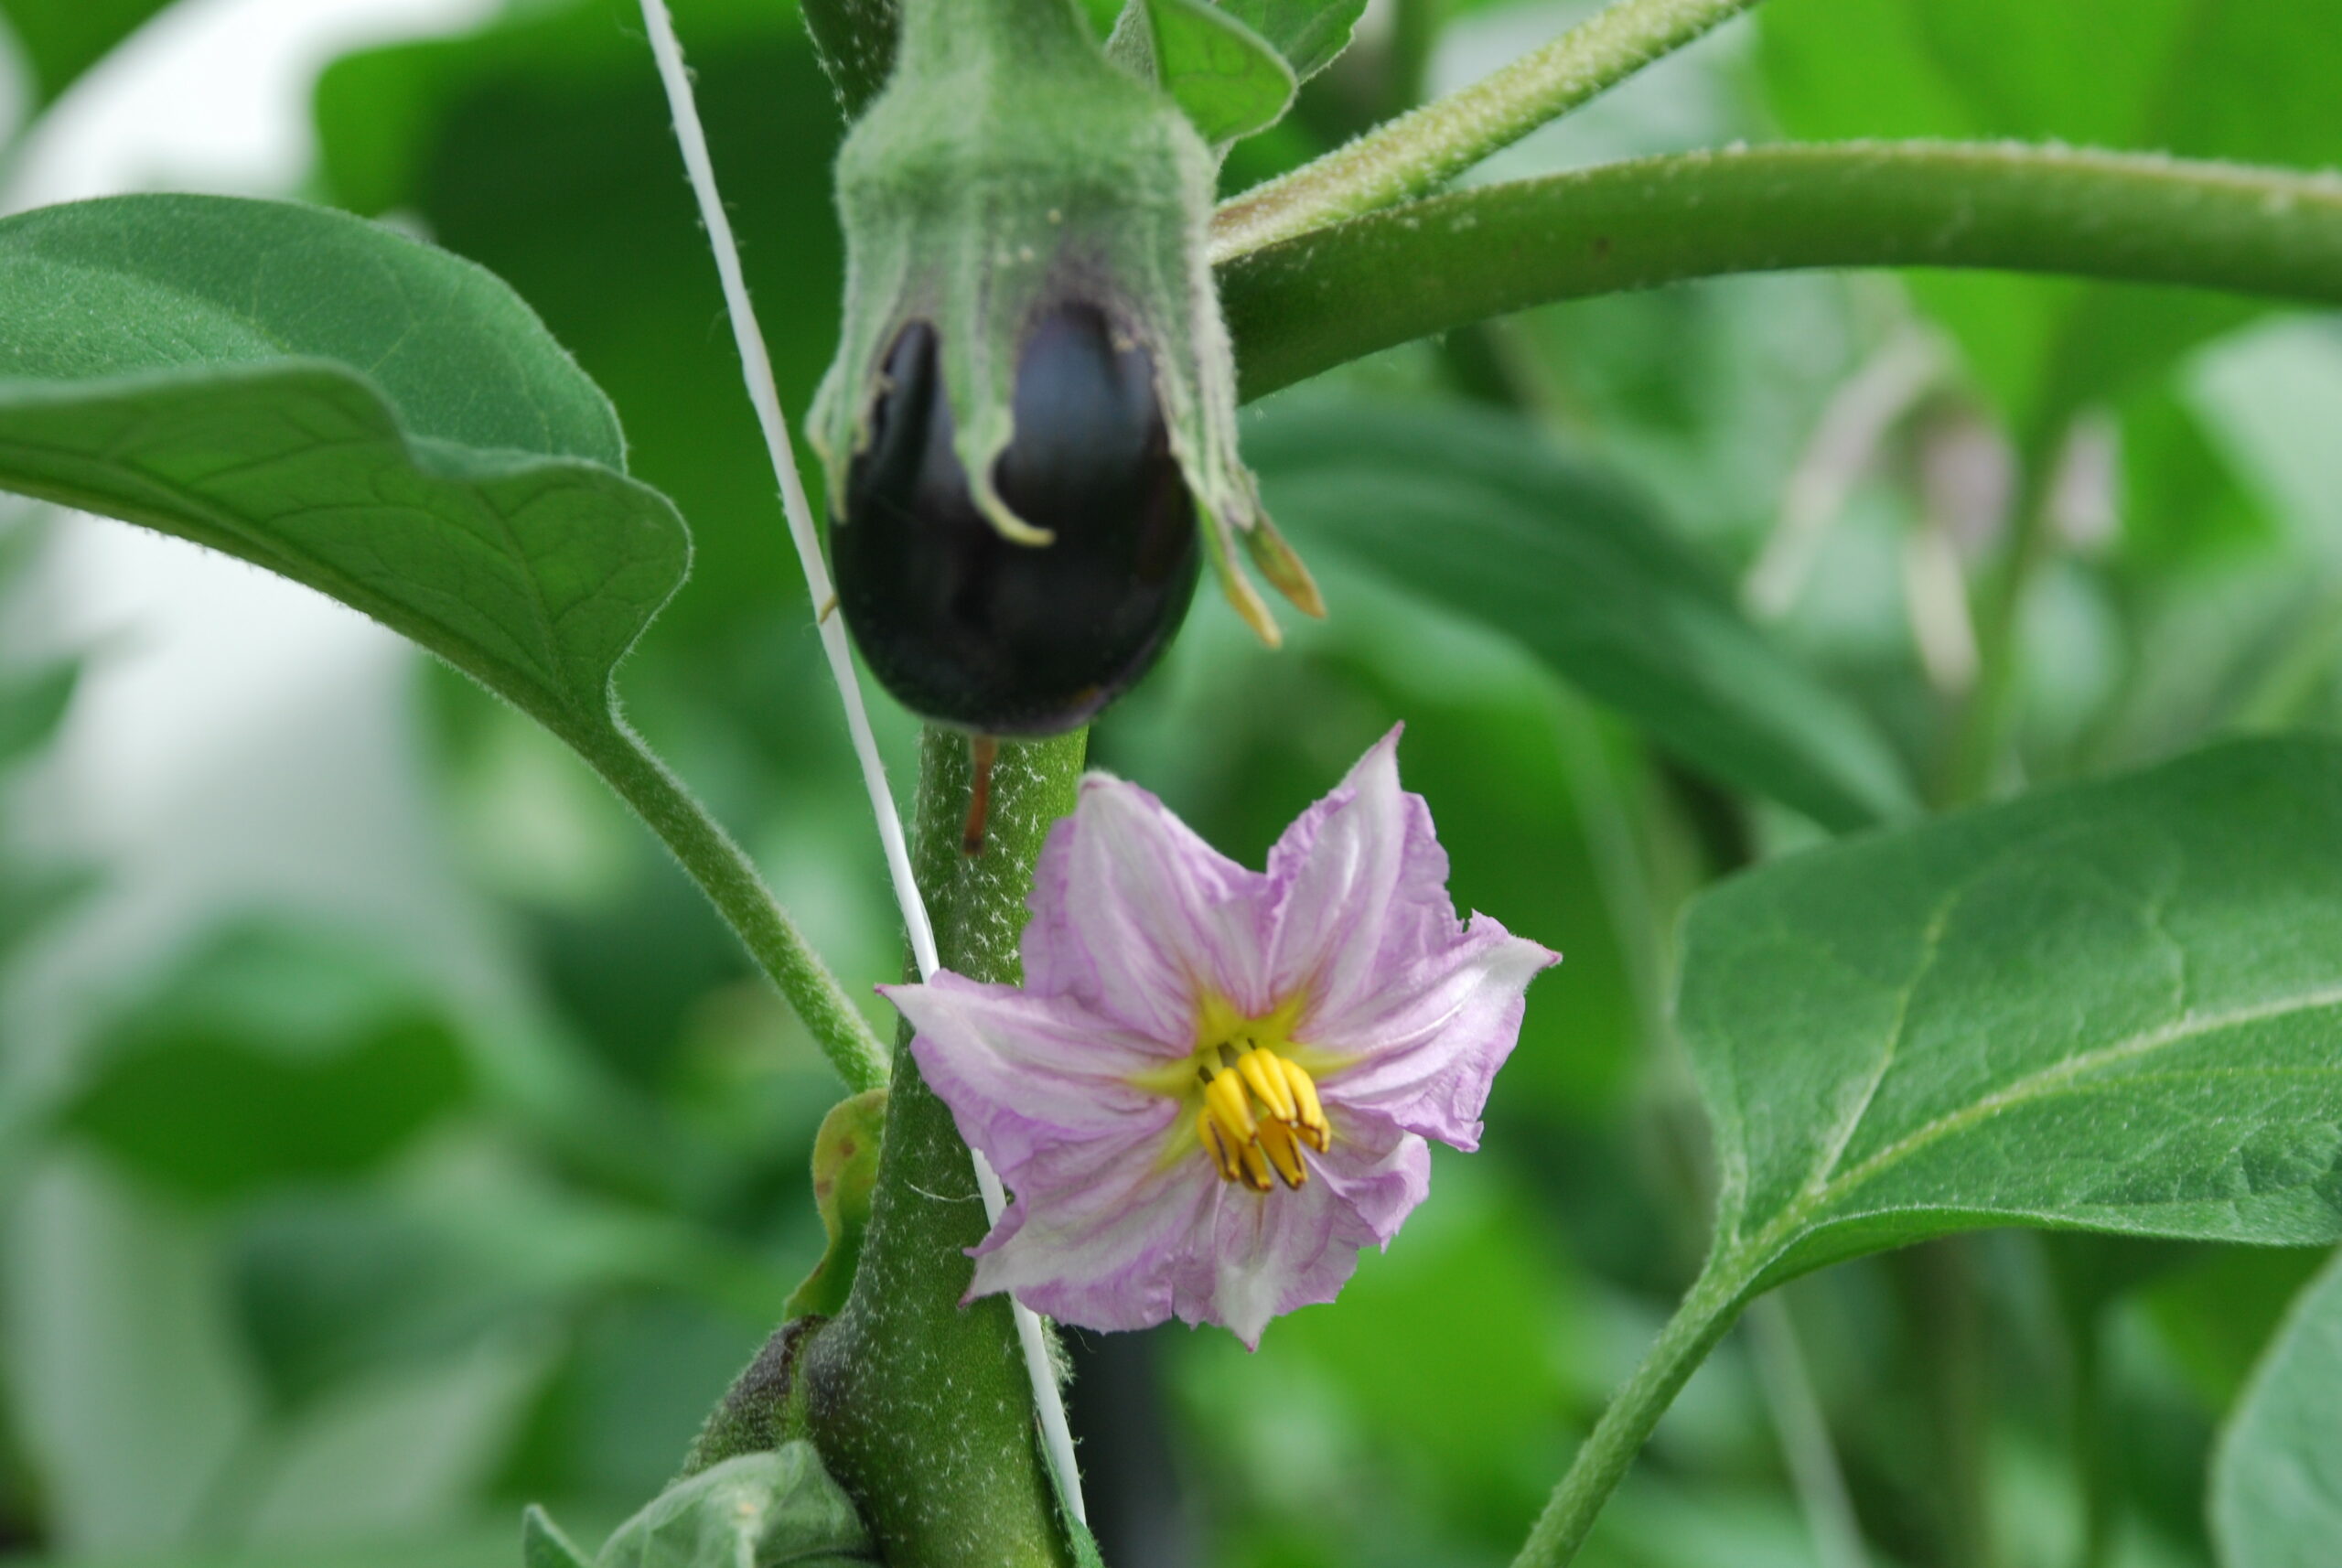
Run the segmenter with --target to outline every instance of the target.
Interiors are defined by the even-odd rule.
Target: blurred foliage
[[[2017,507],[2071,475],[2025,637],[2025,779],[2092,775],[2240,728],[2333,723],[2342,623],[2342,332],[2234,301],[2024,279],[1768,277],[1554,307],[1391,353],[1258,413],[1262,478],[1305,526],[1335,615],[1272,656],[1207,601],[1162,669],[1096,732],[1096,761],[1144,780],[1226,852],[1250,861],[1378,735],[1403,718],[1405,775],[1436,812],[1458,899],[1563,950],[1499,1084],[1484,1154],[1438,1162],[1435,1199],[1342,1298],[1275,1325],[1255,1357],[1219,1336],[1157,1330],[1114,1352],[1115,1401],[1085,1409],[1095,1512],[1115,1568],[1501,1563],[1698,1257],[1709,1173],[1683,1064],[1662,1015],[1681,901],[1714,875],[1819,836],[1814,824],[1720,788],[1639,694],[1555,679],[1597,579],[1538,582],[1426,546],[1502,536],[1683,563],[1704,607],[1928,779],[1961,693],[1919,630],[1935,597],[1994,568]],[[87,683],[75,650],[0,641],[0,1555],[128,1568],[510,1568],[524,1498],[594,1543],[654,1492],[823,1248],[806,1167],[835,1082],[693,891],[557,743],[444,670],[418,671],[414,709],[427,801],[463,883],[435,918],[480,937],[469,976],[411,961],[412,932],[323,923],[304,908],[199,907],[163,942],[124,939],[47,832],[60,780],[44,749]],[[900,964],[879,866],[632,0],[528,0],[467,37],[371,48],[328,66],[317,90],[320,194],[413,226],[509,280],[618,405],[632,473],[674,498],[695,533],[695,575],[620,674],[629,713],[760,857],[834,967],[858,989]],[[2342,22],[2333,0],[1775,0],[1742,27],[1512,155],[1511,171],[1678,145],[1687,115],[1714,135],[2025,134],[2321,166],[2342,157],[2328,99]],[[2134,1568],[2212,1562],[2200,1488],[2213,1431],[2316,1258],[2151,1245],[2121,1255],[1993,1236],[1969,1259],[1987,1484],[2005,1568],[2074,1563],[2093,1487],[2118,1523],[2107,1562]],[[676,0],[788,408],[801,413],[833,345],[841,264],[826,175],[841,117],[795,19],[772,0]],[[1785,1296],[1875,1563],[1957,1568],[1928,1391],[1949,1353],[1895,1266],[1873,1259],[1798,1283]],[[1735,1339],[1693,1383],[1586,1552],[1601,1568],[1822,1567],[1748,1348]],[[1425,73],[1409,34],[1370,17],[1359,46],[1303,88],[1296,114],[1230,157],[1228,189],[1288,167],[1411,100]],[[1832,453],[1815,435],[1897,336],[1928,323],[1955,349],[1860,451]],[[152,6],[6,0],[41,90],[50,97]],[[1550,35],[1585,4],[1394,6],[1452,65]],[[1785,603],[1731,613],[1730,586],[1772,549],[1795,487],[1836,487]],[[108,976],[39,1094],[30,1018],[57,949]],[[1490,430],[1479,511],[1445,524],[1385,499],[1409,463],[1469,463]],[[1522,478],[1558,472],[1634,500],[1623,521]],[[1466,431],[1409,457],[1375,433]],[[879,715],[900,777],[909,725]]]
[[[171,0],[0,0],[0,14],[14,35],[33,81],[38,104],[55,101],[83,73],[146,21],[168,6]]]

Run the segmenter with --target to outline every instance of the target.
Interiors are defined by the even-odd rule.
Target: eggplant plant
[[[720,282],[774,475],[698,476],[799,546],[805,629],[825,647],[898,905],[903,969],[842,972],[781,904],[761,863],[627,717],[621,667],[699,592],[795,605],[772,557],[727,554],[693,586],[693,509],[636,475],[616,408],[526,295],[462,252],[467,213],[365,109],[455,102],[453,56],[358,56],[320,89],[329,188],[352,208],[418,211],[448,248],[328,207],[198,194],[122,195],[0,218],[0,488],[195,542],[328,595],[421,646],[574,751],[672,856],[835,1072],[811,1177],[827,1250],[658,1494],[589,1552],[541,1508],[525,1516],[528,1568],[1096,1563],[1141,1548],[1091,1520],[1064,1385],[1100,1340],[1178,1320],[1254,1350],[1297,1312],[1338,1319],[1354,1270],[1488,1159],[1567,1164],[1566,1133],[1507,1118],[1507,1089],[1570,1041],[1586,993],[1534,911],[1473,912],[1471,773],[1527,768],[1431,732],[1357,734],[1220,851],[1209,791],[1149,761],[1262,747],[1325,716],[1284,672],[1385,597],[1413,606],[1401,665],[1516,659],[1569,696],[1608,958],[1641,989],[1640,1059],[1705,1115],[1654,1122],[1674,1152],[1630,1248],[1681,1299],[1587,1417],[1511,1560],[1520,1568],[1575,1562],[1684,1388],[1746,1317],[1818,1560],[2111,1564],[2143,1531],[2105,1390],[2123,1240],[2286,1250],[2342,1241],[2342,746],[2332,731],[2336,597],[2267,594],[2195,686],[2189,613],[2214,613],[2214,514],[2240,499],[2168,387],[2174,366],[2271,311],[2342,306],[2342,136],[2321,109],[2342,59],[2342,12],[2324,1],[1614,0],[1454,91],[1421,92],[1440,5],[1320,0],[803,0],[811,56],[779,113],[836,120],[837,156],[708,135],[682,54],[783,22],[646,1],[596,34],[528,16],[499,24],[500,70],[556,45],[625,54],[630,152],[699,201],[656,235]],[[1818,415],[1776,530],[1752,542],[1663,522],[1530,327],[1542,307],[1741,274],[1896,270],[1878,349]],[[2304,1288],[2219,1437],[2200,1541],[2227,1568],[2333,1562],[2342,1298],[2330,1268]],[[1888,1252],[1892,1318],[1915,1340],[1918,1501],[1818,1399],[1780,1287]],[[1508,176],[1502,156],[1652,69],[1755,45],[1724,76],[1762,85],[1787,135]],[[2052,1302],[2071,1516],[2054,1552],[2005,1518],[1980,1303],[1996,1291]],[[1887,469],[1903,478],[1889,567],[1846,596],[1895,637],[1866,671],[1794,626],[1849,497]],[[1318,1414],[1236,1371],[1198,1403],[1222,1462],[1300,1487]],[[2046,607],[2093,571],[2128,619],[2127,667],[2060,730],[2044,716],[2072,654]],[[1167,735],[1090,757],[1090,727],[1151,702],[1210,619],[1242,674]],[[51,94],[154,5],[74,32],[43,6],[9,4]],[[745,267],[774,246],[831,247],[843,304],[749,292]],[[898,818],[849,649],[919,733],[908,819]],[[1394,1368],[1479,1332],[1489,1301],[1459,1283],[1374,1357]],[[808,317],[829,366],[807,407],[785,407],[771,348]],[[755,201],[789,178],[829,232],[762,229]],[[1243,1561],[1382,1560],[1329,1524],[1336,1546]],[[1637,757],[1634,811],[1606,797],[1613,752]],[[2088,518],[2110,511],[2133,553],[2109,566]],[[1620,1139],[1593,1139],[1607,1181],[1640,1180]],[[2015,1266],[1970,1232],[2039,1233]],[[1294,1443],[1247,1450],[1259,1410]]]

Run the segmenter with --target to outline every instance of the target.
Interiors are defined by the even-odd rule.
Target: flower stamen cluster
[[[1196,1067],[1204,1101],[1195,1119],[1198,1139],[1209,1152],[1224,1181],[1243,1183],[1258,1192],[1270,1192],[1272,1169],[1287,1188],[1297,1189],[1308,1180],[1308,1168],[1299,1154],[1303,1143],[1322,1155],[1331,1151],[1331,1133],[1315,1082],[1307,1071],[1291,1059],[1258,1045],[1240,1055],[1225,1041],[1216,1047],[1220,1071],[1201,1061]]]

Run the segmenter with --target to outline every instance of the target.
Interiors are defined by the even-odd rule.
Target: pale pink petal
[[[1387,1128],[1343,1129],[1330,1154],[1306,1154],[1314,1176],[1299,1189],[1276,1188],[1266,1194],[1224,1183],[1205,1247],[1181,1267],[1174,1309],[1184,1321],[1220,1323],[1255,1349],[1270,1318],[1305,1305],[1333,1301],[1355,1270],[1358,1252],[1365,1246],[1384,1244],[1428,1191],[1429,1151],[1422,1139]]]
[[[1039,1148],[1066,1138],[1143,1138],[1166,1125],[1174,1102],[1133,1086],[1128,1079],[1185,1057],[1099,1016],[1075,997],[1037,997],[1015,987],[980,983],[942,971],[929,983],[880,987],[915,1028],[911,1050],[923,1079],[950,1107],[963,1139],[983,1151],[1004,1175],[1023,1165]]]
[[[1345,1012],[1387,988],[1394,973],[1459,939],[1462,930],[1445,887],[1449,866],[1423,798],[1400,789],[1395,757],[1401,730],[1396,727],[1369,749],[1338,786],[1298,817],[1270,852],[1267,873],[1273,890],[1269,936],[1271,985],[1278,996],[1306,995],[1312,1011]]]
[[[1202,992],[1216,991],[1243,1010],[1266,1011],[1269,1000],[1262,976],[1263,877],[1233,863],[1209,847],[1146,790],[1120,780],[1093,774],[1083,780],[1077,811],[1054,827],[1040,857],[1023,946],[1026,989],[1044,995],[1070,994],[1131,1030],[1187,1048],[1192,1047],[1198,1002]]]
[[[1036,1312],[1067,1323],[1100,1330],[1143,1329],[1172,1316],[1175,1273],[1199,1236],[1209,1235],[1212,1205],[1224,1184],[1201,1151],[1166,1166],[1159,1157],[1160,1132],[1137,1148],[1115,1139],[1060,1144],[1039,1153],[1010,1179],[1015,1197],[995,1227],[972,1253],[977,1262],[968,1298],[1005,1290]]]
[[[1468,1151],[1477,1147],[1482,1112],[1495,1074],[1517,1043],[1529,981],[1561,958],[1536,943],[1511,936],[1495,919],[1475,914],[1469,928],[1454,941],[1387,975],[1380,990],[1356,997],[1347,1009],[1308,1013],[1301,1028],[1309,1045],[1351,1060],[1348,1065],[1319,1075],[1318,1089],[1327,1103],[1388,1119],[1397,1126]]]

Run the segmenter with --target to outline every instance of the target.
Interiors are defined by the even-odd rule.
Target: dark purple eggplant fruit
[[[852,462],[843,514],[832,526],[831,547],[842,612],[868,665],[885,688],[922,717],[982,735],[1032,737],[1061,733],[1087,723],[1152,666],[1184,618],[1198,575],[1199,548],[1194,504],[1172,452],[1146,349],[1117,341],[1104,313],[1087,304],[1069,304],[1038,317],[1023,342],[1014,394],[1014,437],[993,470],[996,492],[1018,519],[1055,535],[1046,545],[1009,542],[977,510],[952,445],[954,424],[937,361],[937,334],[923,321],[906,326],[889,351],[867,446]]]

